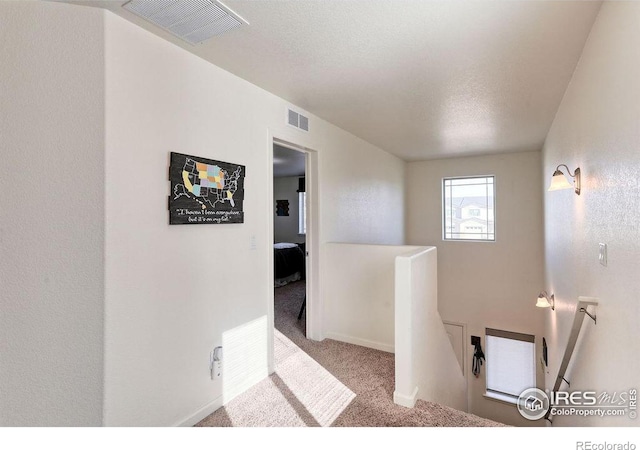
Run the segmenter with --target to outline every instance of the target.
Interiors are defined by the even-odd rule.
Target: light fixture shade
[[[564,189],[573,189],[574,187],[567,179],[563,173],[559,170],[556,170],[553,175],[550,186],[548,191],[552,191]]]
[[[551,307],[551,305],[546,297],[542,294],[540,294],[537,299],[536,307],[547,308],[547,307]]]
[[[539,295],[537,299],[536,307],[546,308],[551,307],[552,310],[556,309],[555,308],[555,299],[553,293],[549,296],[546,291],[542,291]]]

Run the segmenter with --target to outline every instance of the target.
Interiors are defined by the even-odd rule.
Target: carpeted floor
[[[276,372],[200,422],[196,426],[330,426],[353,427],[357,426],[376,427],[469,427],[502,426],[504,425],[444,406],[419,400],[413,409],[401,407],[393,403],[394,377],[394,359],[393,354],[327,339],[320,343],[305,339],[305,319],[297,320],[305,289],[304,282],[300,281],[276,289],[275,312],[276,335],[275,342]]]

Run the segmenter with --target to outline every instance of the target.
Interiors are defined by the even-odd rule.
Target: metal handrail
[[[585,315],[591,318],[596,325],[596,314],[592,314],[587,311],[588,306],[594,306],[598,305],[598,299],[590,297],[579,297],[575,314],[564,356],[560,365],[555,383],[553,389],[553,393],[558,392],[563,381],[570,385],[565,376],[582,326]],[[550,407],[545,415],[545,419],[552,423],[551,417],[551,409]]]

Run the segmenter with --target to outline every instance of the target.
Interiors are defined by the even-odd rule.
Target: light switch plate
[[[604,243],[600,243],[599,246],[599,261],[601,265],[606,266],[607,266],[607,245]]]

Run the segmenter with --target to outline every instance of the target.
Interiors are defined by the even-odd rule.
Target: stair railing
[[[578,339],[579,334],[583,324],[585,315],[589,317],[597,325],[596,315],[588,312],[587,307],[598,305],[598,299],[590,297],[579,297],[579,299],[566,348],[553,388],[553,393],[558,392],[563,382],[570,386],[570,382],[565,377],[571,359]],[[545,415],[545,419],[551,423],[554,423],[551,419],[551,407]]]

